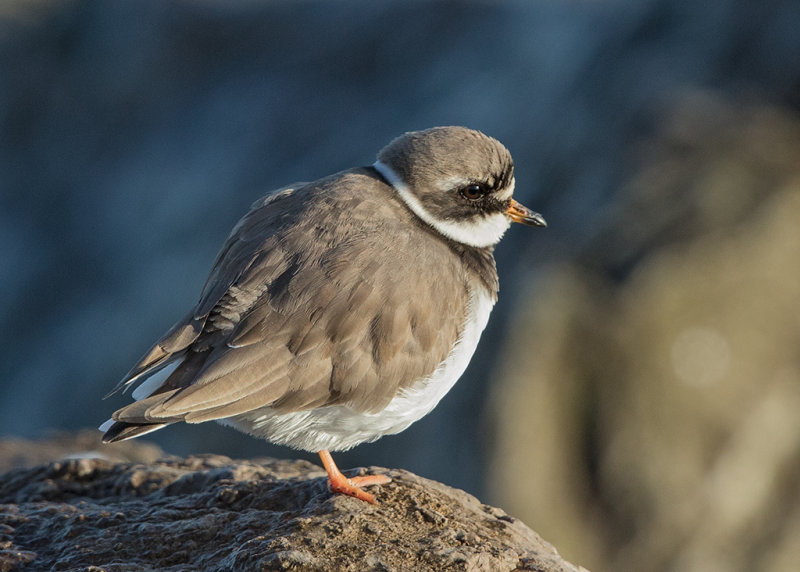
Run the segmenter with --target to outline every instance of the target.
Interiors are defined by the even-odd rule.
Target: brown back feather
[[[445,359],[460,334],[468,308],[467,284],[477,280],[496,296],[497,277],[491,250],[478,250],[446,241],[416,218],[371,168],[343,172],[303,187],[282,191],[258,201],[232,232],[219,255],[194,312],[155,346],[185,353],[185,360],[150,398],[117,411],[113,418],[124,422],[201,421],[231,416],[267,406],[286,413],[331,404],[347,404],[359,411],[379,411],[403,388],[430,374]]]

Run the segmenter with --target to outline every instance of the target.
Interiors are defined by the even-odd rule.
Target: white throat
[[[457,222],[438,219],[428,212],[402,179],[387,165],[377,160],[373,166],[392,186],[406,205],[423,221],[443,235],[460,243],[474,247],[483,248],[497,244],[511,224],[511,220],[503,213],[499,212],[478,220]]]

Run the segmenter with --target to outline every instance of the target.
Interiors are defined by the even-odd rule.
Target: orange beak
[[[516,201],[511,199],[509,206],[505,212],[510,217],[513,222],[520,223],[530,226],[546,227],[547,223],[541,214],[535,212]]]

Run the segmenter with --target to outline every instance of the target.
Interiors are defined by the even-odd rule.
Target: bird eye
[[[460,192],[463,197],[467,199],[472,201],[476,200],[480,198],[484,195],[486,191],[483,185],[476,184],[472,184],[462,188]]]

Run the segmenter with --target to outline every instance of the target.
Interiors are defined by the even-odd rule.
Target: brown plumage
[[[284,412],[342,403],[363,411],[379,411],[401,388],[429,374],[444,360],[458,337],[468,301],[466,280],[476,278],[492,286],[496,297],[497,280],[494,260],[489,253],[477,253],[441,238],[392,197],[393,190],[369,168],[346,171],[306,186],[287,189],[256,202],[223,246],[195,310],[158,341],[115,390],[177,357],[184,361],[152,396],[116,411],[112,419],[129,423],[204,421],[226,417],[268,405]],[[361,198],[367,177],[370,191],[385,195],[366,203]],[[410,287],[424,291],[425,305],[409,298]],[[414,274],[403,280],[401,270],[414,267]]]
[[[193,423],[218,420],[279,443],[312,450],[342,449],[398,431],[429,411],[464,370],[499,291],[492,249],[512,221],[543,226],[542,217],[513,201],[513,164],[507,150],[495,140],[465,128],[450,127],[405,134],[383,149],[375,166],[350,169],[310,183],[292,185],[259,199],[233,230],[218,255],[196,307],[157,342],[115,388],[114,392],[169,367],[174,368],[159,386],[148,387],[139,400],[116,411],[104,437],[106,442],[130,438],[178,421]],[[327,453],[322,458],[337,489],[370,500],[364,491],[351,492]]]

